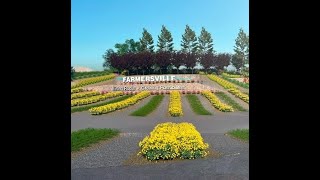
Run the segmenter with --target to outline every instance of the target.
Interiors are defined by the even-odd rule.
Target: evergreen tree
[[[140,51],[145,51],[154,52],[154,47],[153,43],[154,43],[152,36],[144,27],[143,29],[142,38],[140,38],[140,43],[141,47]]]
[[[187,53],[195,53],[197,52],[198,44],[196,35],[194,31],[187,25],[186,26],[185,33],[182,35],[181,48],[182,46],[181,51]]]
[[[235,50],[235,58],[232,58],[236,60],[231,62],[233,63],[232,64],[236,63],[238,65],[243,65],[239,68],[243,68],[244,64],[248,63],[249,51],[249,35],[248,37],[241,27],[240,30],[238,34],[238,36],[235,41],[234,52]]]
[[[162,26],[161,33],[158,37],[158,41],[157,48],[158,46],[158,51],[166,51],[173,52],[173,39],[171,34],[166,28],[163,24]]]
[[[213,49],[213,40],[210,33],[206,31],[204,27],[202,27],[201,33],[199,37],[198,36],[198,40],[199,46],[198,44],[199,50],[199,51],[201,54],[214,53],[216,52]]]

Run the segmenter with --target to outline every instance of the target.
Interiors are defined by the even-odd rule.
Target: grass
[[[213,114],[205,109],[196,95],[188,94],[190,95],[186,95],[187,98],[194,112],[199,115],[211,115]]]
[[[220,76],[220,77],[232,83],[237,85],[246,89],[249,89],[249,84],[237,81],[238,80],[231,79],[224,75]]]
[[[215,92],[214,94],[220,99],[227,104],[231,106],[236,110],[241,111],[248,111],[240,105],[235,101],[223,92]]]
[[[164,95],[155,95],[147,104],[130,114],[133,116],[146,116],[156,109],[162,101],[164,97]]]
[[[232,130],[227,133],[229,135],[237,139],[247,142],[249,142],[249,129],[234,129],[236,130]]]
[[[102,76],[110,74],[110,72],[108,71],[94,71],[90,72],[75,72],[74,75],[74,80],[80,79],[93,77]]]
[[[71,113],[78,112],[86,111],[93,107],[101,106],[106,105],[112,103],[118,102],[128,98],[134,95],[124,95],[122,96],[121,96],[112,100],[108,101],[101,102],[87,105],[81,106],[72,107],[71,109]]]
[[[71,152],[78,151],[85,147],[89,147],[91,145],[100,141],[109,139],[119,134],[120,132],[119,130],[113,129],[102,129],[86,128],[88,129],[84,129],[77,131],[71,133]]]

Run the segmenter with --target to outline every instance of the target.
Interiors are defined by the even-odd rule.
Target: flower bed
[[[115,76],[114,74],[110,74],[110,75],[101,76],[97,77],[89,78],[81,80],[77,83],[76,84],[71,86],[72,90],[74,88],[80,87],[91,84],[97,83],[99,82],[108,80],[114,78]]]
[[[239,90],[234,88],[232,88],[228,90],[229,92],[233,94],[237,97],[248,103],[249,103],[249,96],[248,95],[243,93]]]
[[[75,89],[71,89],[71,94],[76,93],[83,92],[85,90],[81,88],[73,88]]]
[[[160,160],[158,159],[171,160],[176,158],[185,159],[193,159],[198,158],[205,157],[208,153],[209,144],[205,143],[199,132],[198,132],[193,124],[184,122],[182,123],[174,123],[169,122],[163,123],[157,125],[150,134],[150,135],[145,137],[142,141],[139,142],[139,146],[142,150],[138,153],[146,157],[149,160]]]
[[[241,75],[231,74],[226,73],[222,73],[222,77],[223,76],[230,78],[241,78]]]
[[[214,107],[220,111],[225,112],[232,112],[234,111],[232,107],[221,102],[212,92],[208,91],[202,91],[202,93],[201,94],[207,98],[211,103]]]
[[[81,99],[77,99],[71,100],[71,107],[76,106],[85,105],[89,104],[94,103],[105,100],[108,98],[115,97],[123,95],[123,92],[109,92],[111,93],[102,94],[104,95],[99,95],[87,98]]]
[[[90,113],[93,115],[98,115],[107,113],[120,109],[127,107],[136,103],[140,100],[145,98],[146,97],[150,96],[150,92],[148,91],[143,91],[129,98],[122,101],[110,104],[109,104],[102,106],[96,107],[89,109]]]
[[[173,116],[181,116],[183,115],[181,101],[181,97],[179,91],[171,91],[170,94],[169,108],[168,110],[170,115]]]
[[[218,76],[210,74],[211,75],[207,75],[209,79],[210,79],[216,82],[220,85],[227,89],[232,88],[236,88],[236,86],[229,82],[223,79],[218,77]]]
[[[233,94],[237,97],[246,102],[249,103],[249,96],[241,92],[236,86],[229,82],[215,75],[207,75],[209,79],[210,79],[216,82],[220,85],[224,87],[226,89],[232,94]]]
[[[71,99],[75,99],[79,98],[88,97],[99,95],[102,93],[95,91],[89,91],[87,92],[74,93],[71,95]]]

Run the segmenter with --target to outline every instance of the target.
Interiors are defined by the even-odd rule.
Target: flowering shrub
[[[81,88],[73,88],[75,89],[71,89],[71,94],[76,93],[83,92],[85,90]]]
[[[208,153],[209,144],[204,143],[203,139],[193,124],[185,122],[181,123],[174,123],[169,122],[163,123],[157,125],[150,134],[150,135],[145,137],[142,141],[139,142],[139,146],[142,150],[138,153],[146,157],[149,160],[169,159],[170,160],[175,158],[186,159],[193,159],[198,158],[205,157]]]
[[[88,78],[81,80],[77,83],[75,85],[71,86],[72,90],[74,88],[80,87],[91,84],[97,83],[99,82],[108,80],[113,78],[116,76],[113,74],[109,74],[111,75],[100,76],[98,77]]]
[[[94,107],[90,109],[89,108],[90,113],[94,115],[98,115],[111,112],[113,111],[127,107],[136,103],[140,100],[146,97],[150,96],[150,92],[148,91],[141,91],[141,92],[129,98],[122,101],[105,105],[104,106]]]
[[[249,96],[248,95],[243,93],[237,89],[233,88],[229,89],[228,91],[241,99],[246,102],[249,103]]]
[[[207,75],[209,78],[210,79],[216,82],[220,85],[224,87],[226,89],[231,93],[233,94],[244,101],[248,103],[249,103],[249,96],[241,92],[236,86],[229,82],[223,79],[222,79],[215,75]]]
[[[223,79],[222,79],[215,75],[211,74],[209,75],[207,75],[209,79],[210,79],[216,82],[220,85],[227,89],[232,88],[236,88],[236,86],[229,82]]]
[[[173,116],[181,116],[183,115],[181,101],[181,97],[179,91],[171,91],[170,93],[169,110],[168,110],[170,115]]]
[[[100,95],[100,92],[94,91],[89,91],[87,92],[83,92],[71,94],[71,99],[75,99],[79,98],[88,97],[99,95]]]
[[[97,102],[102,101],[108,98],[115,97],[123,95],[123,92],[109,92],[111,93],[102,94],[104,95],[99,95],[87,98],[79,99],[77,99],[71,100],[71,107],[76,106],[85,105]]]
[[[234,111],[232,107],[223,103],[211,92],[209,90],[205,90],[204,92],[203,90],[201,94],[207,98],[215,108],[223,112],[232,112]]]
[[[226,73],[222,73],[222,76],[225,76],[229,78],[241,78],[241,75],[231,74]]]

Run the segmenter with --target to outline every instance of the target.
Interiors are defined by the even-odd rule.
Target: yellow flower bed
[[[111,92],[106,94],[90,97],[89,98],[77,99],[71,100],[71,107],[76,106],[85,105],[89,104],[94,103],[105,100],[108,98],[115,97],[123,95],[123,92]]]
[[[110,74],[108,75],[102,76],[90,78],[88,78],[81,80],[74,85],[70,87],[73,89],[74,88],[80,87],[91,84],[97,83],[99,82],[108,80],[114,78],[115,76],[114,74]]]
[[[226,73],[222,73],[222,75],[227,77],[230,78],[241,78],[241,75],[230,74]]]
[[[211,92],[207,90],[203,91],[200,93],[205,96],[211,103],[215,108],[223,112],[232,112],[234,111],[232,107],[223,103]]]
[[[150,135],[145,137],[142,141],[139,142],[139,146],[141,149],[139,153],[146,157],[149,160],[169,159],[169,160],[177,158],[184,159],[193,159],[203,157],[205,157],[208,153],[209,144],[205,143],[199,132],[198,132],[193,124],[185,122],[181,123],[174,123],[168,122],[166,123],[162,123],[157,125],[150,134]]]
[[[181,97],[179,91],[171,91],[170,94],[169,108],[168,110],[170,115],[173,116],[181,116],[183,115],[181,101]]]
[[[243,93],[239,90],[234,88],[229,89],[228,91],[241,99],[246,102],[249,103],[249,96],[248,95]]]
[[[85,90],[81,88],[73,88],[75,89],[71,89],[71,94],[76,93],[83,92]]]
[[[243,93],[233,84],[223,79],[218,77],[219,76],[214,75],[210,74],[212,75],[207,75],[209,79],[210,79],[216,82],[220,85],[224,87],[226,89],[232,94],[233,94],[237,97],[246,102],[249,103],[249,96]]]
[[[210,77],[208,78],[216,82],[220,85],[227,89],[232,88],[237,88],[235,85],[223,79],[218,77],[218,76],[211,74],[206,76]]]
[[[90,109],[89,110],[90,113],[94,115],[97,115],[107,113],[120,109],[127,107],[136,103],[140,100],[144,98],[149,96],[150,94],[150,92],[148,91],[143,91],[129,98],[122,101],[105,105],[104,106],[94,107]]]
[[[89,92],[85,92],[75,93],[71,94],[71,99],[75,99],[79,98],[88,97],[99,95],[102,93],[95,91],[87,91]]]

